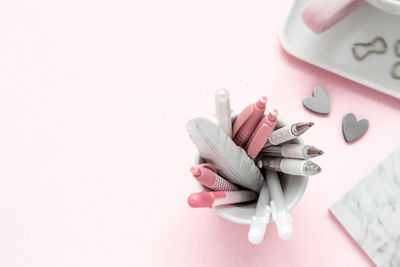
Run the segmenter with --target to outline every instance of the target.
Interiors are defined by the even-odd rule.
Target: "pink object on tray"
[[[321,33],[327,30],[344,18],[362,4],[366,0],[311,0],[305,8],[302,14],[302,18],[306,25],[315,33]]]

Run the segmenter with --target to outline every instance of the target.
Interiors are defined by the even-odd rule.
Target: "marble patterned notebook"
[[[382,163],[330,208],[331,212],[378,267],[400,267],[400,147],[393,154]]]

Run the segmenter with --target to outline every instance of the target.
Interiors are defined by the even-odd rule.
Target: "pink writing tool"
[[[246,151],[248,155],[252,158],[255,158],[259,153],[267,141],[270,135],[276,126],[278,113],[279,113],[277,109],[272,110],[268,115],[266,115],[261,119],[252,135],[249,140],[246,146]]]
[[[191,167],[190,170],[195,179],[202,185],[215,191],[237,191],[240,189],[234,185],[218,175],[216,172],[215,168],[210,164],[199,164],[201,165]]]
[[[302,18],[305,23],[313,32],[318,34],[323,32],[327,30],[333,26],[365,2],[365,0],[311,0],[304,9],[302,14]]]
[[[257,102],[246,107],[238,116],[235,121],[233,125],[232,133],[232,137],[235,144],[242,147],[245,146],[254,130],[257,126],[258,123],[262,117],[264,113],[266,105],[267,100],[267,96],[262,96]]]
[[[194,208],[211,207],[219,205],[238,203],[246,202],[254,200],[257,198],[258,194],[252,191],[243,190],[241,191],[230,191],[222,192],[224,191],[214,192],[200,192],[191,194],[188,198],[188,203],[190,207]]]

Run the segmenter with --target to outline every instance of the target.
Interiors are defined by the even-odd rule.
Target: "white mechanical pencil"
[[[289,213],[286,208],[286,201],[284,196],[282,190],[278,175],[276,172],[266,170],[266,178],[270,192],[271,198],[271,204],[270,202],[271,207],[272,217],[276,224],[279,236],[283,240],[289,240],[293,234],[292,219]]]
[[[270,201],[270,194],[267,181],[264,180],[263,185],[262,183],[261,189],[257,203],[255,213],[252,218],[250,225],[250,229],[248,235],[248,240],[253,244],[260,244],[264,239],[265,232],[270,218],[271,210],[269,205]]]
[[[231,110],[230,99],[228,90],[224,89],[218,89],[215,93],[215,101],[216,115],[218,124],[226,134],[230,137],[232,137],[232,131]]]

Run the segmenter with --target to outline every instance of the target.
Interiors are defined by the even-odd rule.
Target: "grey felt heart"
[[[348,113],[343,117],[342,128],[344,137],[347,142],[351,142],[359,138],[360,137],[367,131],[369,124],[368,120],[364,119],[359,119],[361,120],[357,121],[356,116],[352,113]]]
[[[313,95],[305,98],[303,101],[303,105],[308,109],[319,114],[329,114],[330,112],[330,103],[329,98],[326,92],[322,86],[316,86],[313,91]]]

